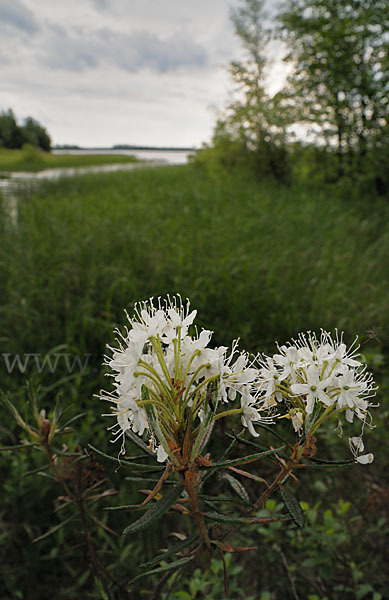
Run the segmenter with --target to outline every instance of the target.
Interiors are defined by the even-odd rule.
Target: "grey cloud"
[[[94,5],[96,9],[101,10],[108,10],[109,6],[109,0],[92,0],[92,4]]]
[[[82,71],[89,68],[93,68],[98,66],[98,49],[94,43],[88,40],[86,36],[76,28],[70,36],[66,30],[60,26],[50,25],[50,33],[41,52],[41,57],[47,66],[57,69],[62,69],[72,71]]]
[[[163,73],[183,67],[201,67],[207,64],[208,60],[207,54],[204,48],[193,40],[179,34],[175,34],[163,40],[158,35],[144,31],[140,31],[127,34],[119,33],[109,29],[103,29],[92,32],[87,32],[74,28],[69,33],[59,26],[51,26],[49,39],[44,47],[43,61],[50,67],[72,71],[81,71],[108,63],[127,71],[134,73],[145,67]]]
[[[19,29],[28,33],[35,33],[39,29],[34,16],[31,11],[27,8],[18,0],[1,0],[0,5],[0,25],[10,25],[15,28]]]

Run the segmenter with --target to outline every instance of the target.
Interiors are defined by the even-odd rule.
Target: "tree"
[[[14,149],[21,148],[23,144],[23,136],[18,125],[17,125],[15,117],[13,112],[10,108],[7,112],[2,112],[0,115],[0,146],[7,148]]]
[[[46,152],[51,150],[51,140],[45,128],[37,121],[31,117],[26,118],[22,127],[18,125],[13,111],[10,108],[8,111],[0,113],[0,146],[11,149],[19,149],[23,147],[23,144],[27,143]]]
[[[295,71],[289,79],[289,97],[297,112],[299,121],[311,123],[320,139],[336,149],[339,161],[339,174],[345,171],[345,158],[349,162],[354,153],[361,160],[388,121],[389,70],[388,53],[389,13],[386,0],[289,0],[279,15],[281,36],[290,45],[287,60],[295,62]]]
[[[236,162],[250,164],[259,175],[270,174],[280,179],[286,179],[288,175],[285,144],[286,134],[286,123],[279,110],[278,96],[270,97],[265,88],[266,49],[271,38],[271,32],[263,24],[266,20],[264,9],[264,0],[241,0],[241,5],[230,13],[235,32],[242,44],[245,54],[243,60],[231,62],[229,70],[235,87],[235,98],[226,109],[223,117],[219,119],[214,133],[213,146],[225,150],[228,164],[232,161],[234,153],[238,153]]]
[[[30,144],[45,151],[51,151],[51,141],[49,136],[45,128],[40,125],[38,121],[37,121],[31,117],[26,117],[24,125],[21,129],[25,142]]]

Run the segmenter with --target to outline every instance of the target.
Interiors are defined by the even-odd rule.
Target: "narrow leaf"
[[[215,512],[210,512],[208,513],[204,513],[203,515],[205,519],[210,520],[216,522],[231,524],[235,524],[246,525],[251,524],[257,520],[253,517],[241,517],[236,515],[230,514],[223,514]]]
[[[310,463],[304,464],[304,469],[339,469],[344,468],[351,465],[352,464],[354,464],[354,460],[352,460],[348,463],[336,464],[326,464]]]
[[[25,472],[21,477],[21,479],[22,479],[29,476],[34,474],[38,474],[50,468],[50,465],[45,465],[47,466],[41,466],[35,469]]]
[[[227,473],[223,475],[223,479],[225,479],[229,484],[233,491],[244,501],[248,503],[249,503],[249,497],[247,492],[241,482],[239,481],[234,477],[228,473]]]
[[[171,570],[176,569],[183,566],[187,563],[193,559],[190,557],[185,557],[171,563],[162,567],[157,568],[140,574],[133,579],[129,583],[130,585],[139,579],[143,578],[151,574],[163,572]]]
[[[8,446],[2,447],[1,446],[0,451],[5,451],[22,449],[33,446],[35,445],[32,443],[26,443],[24,444],[19,444]]]
[[[261,523],[265,523],[283,521],[291,519],[289,516],[280,515],[277,517],[242,517],[231,514],[223,514],[215,512],[211,512],[207,513],[203,513],[203,518],[216,522],[231,524],[246,525]]]
[[[127,430],[126,433],[126,437],[129,439],[136,445],[149,455],[154,457],[155,459],[155,453],[152,452],[141,438],[131,430]]]
[[[150,478],[139,476],[127,476],[124,478],[126,481],[143,482],[148,482],[157,484],[159,480],[159,479],[154,478]],[[168,484],[169,485],[176,484],[176,482],[171,480],[164,480],[164,485]]]
[[[207,502],[212,506],[213,503],[233,503],[239,505],[246,506],[251,506],[251,504],[245,501],[235,497],[229,496],[211,496],[203,494],[199,494],[199,498]]]
[[[336,461],[330,461],[328,460],[315,457],[312,457],[310,460],[315,463],[332,466],[334,465],[337,466],[342,466],[352,464],[356,463],[355,462],[353,458],[351,458],[346,460]]]
[[[166,492],[162,499],[158,501],[143,515],[136,521],[131,524],[123,530],[123,535],[143,530],[169,510],[169,509],[176,501],[180,496],[183,489],[183,485],[178,485],[167,492]]]
[[[75,519],[76,515],[72,515],[72,516],[53,527],[48,530],[47,532],[40,536],[32,540],[32,543],[35,543],[39,541],[48,537],[63,527],[67,524],[74,519]]]
[[[90,444],[88,445],[91,449],[98,454],[111,461],[116,462],[118,466],[122,465],[126,467],[130,467],[134,469],[146,471],[159,471],[165,468],[164,466],[156,465],[150,465],[138,463],[133,462],[129,460],[119,459],[109,455],[96,448]]]
[[[61,428],[62,430],[68,427],[76,421],[83,417],[87,416],[87,413],[82,413],[73,417],[66,422]]]
[[[160,554],[155,557],[150,561],[140,565],[140,568],[147,568],[151,567],[161,561],[179,552],[193,544],[198,538],[198,535],[196,534],[179,542],[171,547],[169,550]]]
[[[305,520],[303,512],[299,503],[297,499],[294,495],[288,488],[285,487],[280,489],[282,499],[285,506],[293,520],[295,524],[299,527],[303,527]]]
[[[212,464],[211,467],[206,467],[207,469],[214,470],[230,466],[244,464],[260,459],[263,457],[268,456],[275,454],[284,448],[282,445],[281,447],[274,449],[240,458],[235,459]]]
[[[130,504],[128,505],[116,506],[104,507],[103,510],[108,511],[129,510],[143,510],[143,511],[147,510],[147,507],[143,506],[141,505],[143,504]]]

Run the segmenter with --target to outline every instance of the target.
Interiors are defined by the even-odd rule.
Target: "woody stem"
[[[205,524],[199,507],[197,493],[194,486],[193,481],[195,476],[195,472],[191,470],[186,470],[183,476],[183,482],[189,498],[191,509],[192,514],[195,521],[197,525],[204,542],[208,550],[212,549],[211,548],[211,544]]]

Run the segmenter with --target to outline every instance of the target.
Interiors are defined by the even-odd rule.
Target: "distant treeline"
[[[196,148],[190,147],[182,147],[160,146],[146,146],[140,145],[118,144],[114,145],[110,147],[82,147],[75,145],[64,144],[62,145],[55,145],[54,148],[60,150],[139,150],[172,151],[179,151],[194,152]]]
[[[0,113],[0,146],[9,149],[21,149],[25,144],[29,144],[44,151],[51,151],[51,139],[45,128],[36,120],[31,117],[26,118],[23,125],[19,125],[11,108],[10,110]]]

